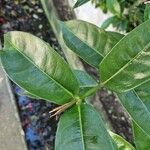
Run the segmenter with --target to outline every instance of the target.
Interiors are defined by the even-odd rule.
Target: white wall
[[[104,14],[99,8],[95,8],[94,4],[90,3],[92,2],[88,2],[83,5],[75,9],[74,9],[77,19],[80,19],[94,24],[100,27],[103,22],[112,15],[108,14]],[[77,0],[68,0],[71,6],[73,6]],[[115,30],[111,27],[110,26],[108,30]]]

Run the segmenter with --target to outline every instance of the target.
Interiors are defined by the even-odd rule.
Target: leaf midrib
[[[143,53],[146,49],[147,51],[150,46],[150,41],[145,47],[144,49],[143,49],[138,53],[128,62],[120,69],[113,75],[105,81],[100,84],[104,85],[108,83],[108,82],[116,76],[123,70],[129,66],[131,62],[142,54],[142,51]],[[139,84],[137,85],[142,85],[140,84]],[[149,79],[148,78],[148,80],[149,80]]]
[[[72,93],[67,89],[64,87],[57,81],[50,76],[44,72],[42,72],[44,71],[40,69],[30,58],[20,51],[19,52],[19,48],[16,47],[9,39],[5,37],[6,40],[11,44],[14,49],[15,49],[28,60],[29,60],[31,64],[32,64],[44,74],[49,78],[55,82],[56,82],[56,84],[62,88],[62,90],[63,88],[65,92],[66,91],[70,96],[74,97],[73,93]],[[46,44],[46,43],[45,42],[45,44]]]
[[[79,121],[80,131],[82,143],[82,146],[83,150],[87,150],[85,148],[85,144],[83,132],[82,118],[81,109],[81,104],[79,104],[77,105],[78,109]]]

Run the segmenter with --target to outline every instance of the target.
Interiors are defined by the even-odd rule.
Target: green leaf
[[[134,136],[135,144],[138,150],[145,150],[149,149],[150,137],[150,135],[147,135],[141,127],[139,127],[135,121],[132,121],[132,124]],[[137,94],[148,110],[150,113],[150,91],[149,93],[150,89],[150,81],[148,82],[143,84],[137,88],[135,90]]]
[[[115,142],[117,145],[117,150],[135,150],[135,148],[133,146],[120,136],[112,132],[109,132],[112,138]]]
[[[89,1],[91,0],[77,0],[77,1],[74,6],[74,8],[76,8],[88,2]]]
[[[150,122],[150,113],[147,107],[142,100],[138,95],[138,93],[136,91],[132,90],[133,91],[129,91],[124,93],[117,94],[122,104],[125,108],[132,118],[138,125],[141,128],[149,135],[150,135],[150,130],[149,126]]]
[[[4,48],[5,52],[1,56],[1,60],[4,68],[6,72],[12,80],[28,92],[39,97],[50,101],[59,104],[63,104],[70,101],[78,92],[79,88],[78,81],[69,67],[63,59],[45,42],[38,38],[28,33],[15,31],[5,34],[4,39]],[[69,80],[69,85],[68,83]]]
[[[112,14],[120,16],[121,12],[120,4],[119,4],[117,0],[106,0],[106,5],[108,9]]]
[[[64,40],[67,46],[80,57],[85,61],[91,65],[95,67],[98,67],[99,63],[100,63],[104,56],[118,41],[118,40],[111,38],[111,34],[108,33],[110,32],[106,32],[102,29],[101,29],[94,25],[86,22],[84,21],[77,20],[73,20],[63,23],[61,22],[62,29],[63,35]],[[123,36],[118,33],[115,33],[121,36]]]
[[[144,11],[144,21],[148,20],[149,18],[150,20],[150,3],[147,3]]]
[[[82,105],[77,105],[66,111],[61,117],[59,122],[57,131],[56,136],[55,146],[55,150],[101,150],[99,149],[106,150],[116,150],[113,148],[113,144],[109,135],[106,130],[102,120],[99,115],[100,114],[96,111],[95,111],[93,107],[87,104],[80,104]]]
[[[134,137],[134,139],[137,150],[148,150],[150,147],[150,136],[147,135],[134,121],[132,121],[132,125]]]
[[[80,91],[78,96],[82,96],[86,93],[92,89],[93,89],[93,92],[89,95],[92,95],[92,93],[96,92],[97,88],[96,88],[98,85],[98,83],[88,74],[84,71],[78,70],[73,70],[74,73],[79,83],[80,90],[78,91]]]
[[[111,50],[124,36],[125,35],[115,32],[107,31],[107,36],[108,36],[107,40],[107,44],[104,46],[106,46],[104,51],[101,51],[104,56],[106,56]]]
[[[136,146],[138,150],[145,150],[149,147],[150,139],[150,133],[149,129],[150,119],[150,91],[150,81],[149,81],[136,88],[136,89],[126,93],[118,94],[119,98],[123,105],[126,109],[132,118],[133,120],[133,126],[134,138]],[[144,136],[144,140],[143,138]]]
[[[25,96],[33,99],[40,99],[40,98],[32,94],[27,91],[23,90],[22,90],[18,93],[17,94],[21,96]]]
[[[118,17],[117,16],[113,16],[111,17],[110,17],[107,19],[102,23],[101,28],[105,29],[109,27],[110,25],[116,23],[114,22],[118,22]]]
[[[147,107],[148,107],[148,108],[150,112],[150,81],[147,82],[136,88],[135,87],[135,91],[139,94],[138,95]]]
[[[81,88],[92,87],[96,87],[98,84],[91,76],[84,71],[80,70],[73,70],[74,73],[79,83],[79,85]]]
[[[150,76],[150,62],[149,64],[150,56],[150,27],[149,29],[150,24],[150,20],[148,20],[136,28],[118,42],[107,55],[103,60],[100,65],[101,80],[102,84],[112,90],[119,92],[124,92],[139,86],[143,83],[149,80]]]

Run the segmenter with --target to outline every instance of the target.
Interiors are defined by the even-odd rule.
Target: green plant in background
[[[86,98],[90,96],[103,87],[105,87],[114,92],[115,92],[123,106],[124,106],[130,115],[133,121],[133,125],[136,148],[139,150],[148,150],[150,141],[150,130],[149,126],[150,122],[150,101],[149,103],[150,95],[150,64],[149,60],[150,56],[150,23],[148,9],[145,12],[145,18],[146,22],[137,27],[126,36],[118,33],[106,31],[90,23],[78,20],[74,20],[66,22],[60,22],[59,24],[65,44],[82,59],[99,71],[101,77],[97,82],[89,75],[85,71],[73,70],[58,53],[51,48],[49,44],[38,38],[28,33],[17,31],[8,32],[8,33],[4,35],[4,46],[0,52],[0,56],[2,65],[9,78],[25,90],[24,94],[32,97],[41,98],[59,105],[60,106],[51,111],[51,117],[62,113],[58,125],[55,143],[55,150],[127,150],[135,150],[135,148],[121,137],[107,130],[99,114],[91,105],[86,102]],[[113,11],[120,10],[118,9],[114,9]],[[81,0],[79,4],[83,4]]]
[[[120,31],[123,31],[128,32],[132,30],[137,26],[143,22],[145,5],[144,2],[148,1],[146,0],[91,0],[91,1],[95,6],[95,7],[99,8],[105,13],[110,12],[112,15],[112,17],[108,18],[102,25],[101,27],[105,29],[110,25],[111,25],[115,28]],[[80,3],[77,0],[76,7],[81,5],[78,4],[84,4],[81,2],[84,0],[80,0]]]

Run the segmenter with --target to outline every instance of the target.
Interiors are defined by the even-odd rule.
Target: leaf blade
[[[135,148],[133,146],[120,136],[112,132],[109,132],[112,138],[115,142],[117,145],[117,150],[126,150],[124,149],[129,150],[135,150]]]
[[[106,5],[109,11],[115,15],[120,16],[121,10],[120,5],[117,0],[106,0]]]
[[[95,80],[88,74],[84,71],[80,70],[73,70],[74,73],[77,78],[78,81],[81,88],[86,87],[95,87],[99,84],[95,81],[97,80]]]
[[[116,95],[119,97],[119,98],[122,104],[125,108],[132,118],[138,125],[139,126],[143,129],[143,131],[149,135],[150,135],[150,130],[149,126],[150,120],[150,113],[147,107],[146,106],[135,91],[133,90],[131,91],[126,92],[124,93],[120,93]]]
[[[134,139],[137,150],[144,150],[149,149],[150,137],[150,136],[147,135],[133,120],[132,123],[132,127],[134,135]]]
[[[149,63],[150,39],[146,37],[149,37],[150,33],[149,24],[150,26],[150,20],[146,21],[148,22],[145,22],[136,28],[132,31],[115,45],[108,55],[104,58],[100,65],[101,80],[103,85],[117,92],[122,92],[127,91],[141,85],[143,83],[148,81],[150,76]]]
[[[145,150],[143,149],[148,149],[149,147],[150,139],[150,135],[149,135],[146,133],[145,132],[143,129],[144,128],[139,127],[139,126],[133,119],[132,123],[132,127],[134,135],[135,144],[138,150],[142,149]],[[150,95],[149,90],[150,92],[150,81],[148,82],[144,84],[143,84],[137,88],[135,90],[137,94],[141,100],[147,108],[150,113]]]
[[[148,20],[149,18],[150,20],[150,4],[148,3],[147,2],[146,7],[144,11],[144,21]]]
[[[111,150],[113,149],[113,145],[111,140],[103,124],[101,119],[99,118],[99,114],[89,105],[85,104],[81,104],[81,106],[75,106],[63,114],[61,118],[60,119],[56,136],[55,147],[56,145],[55,150],[76,150],[77,146],[78,148],[78,150],[84,150],[88,149],[95,150],[99,150],[99,148],[100,146],[103,150],[103,146],[105,150]],[[94,120],[94,116],[96,117]],[[103,138],[101,137],[102,135],[103,137]],[[92,118],[92,122],[91,120]]]
[[[40,39],[28,33],[16,31],[11,31],[5,35],[4,40],[5,41],[4,46],[5,51],[1,57],[2,62],[5,70],[11,79],[23,88],[30,93],[39,97],[47,100],[51,100],[53,102],[58,104],[62,104],[69,101],[78,90],[79,86],[77,81],[74,75],[68,66],[64,61],[50,46]],[[65,83],[70,78],[70,82],[76,85],[69,89],[70,85]],[[63,78],[61,77],[65,74],[63,73],[64,71],[67,75]]]
[[[105,55],[106,55],[108,51],[110,51],[113,46],[119,41],[110,37],[113,35],[109,33],[111,32],[106,32],[102,29],[101,29],[94,25],[90,23],[84,22],[86,21],[77,20],[73,20],[63,23],[61,23],[63,35],[64,40],[67,46],[81,58],[86,62],[91,65],[97,68],[98,68],[99,64],[102,60]],[[120,35],[122,34],[116,33],[116,34]]]
[[[88,2],[89,1],[91,0],[77,0],[77,1],[74,6],[74,8],[76,8]]]

